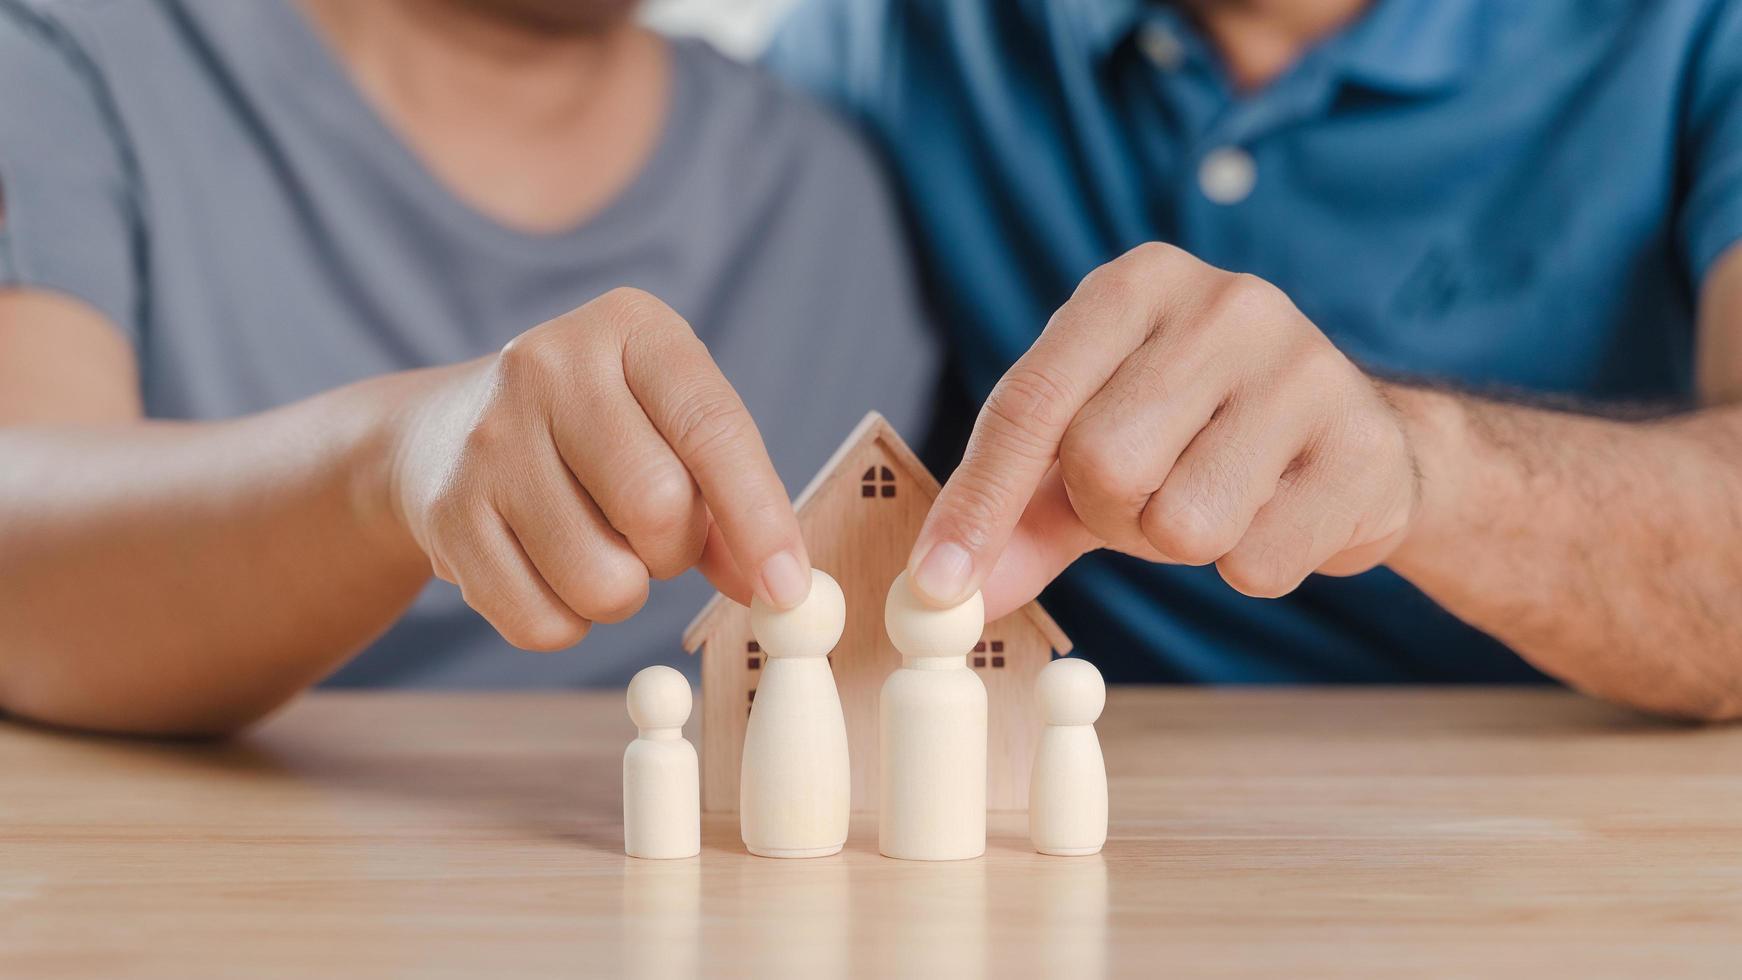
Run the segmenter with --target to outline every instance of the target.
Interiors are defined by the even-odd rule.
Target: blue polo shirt
[[[977,405],[1086,272],[1138,243],[1158,239],[1279,285],[1352,359],[1374,371],[1426,377],[1484,393],[1659,404],[1690,404],[1697,293],[1704,274],[1742,234],[1742,4],[1725,0],[1382,0],[1259,92],[1236,92],[1213,49],[1178,9],[1131,0],[810,0],[788,23],[768,56],[776,70],[858,118],[883,150],[902,187],[932,301],[951,338],[969,404]],[[1046,594],[1050,609],[1111,678],[1221,682],[1506,681],[1540,677],[1505,647],[1454,618],[1385,569],[1345,580],[1316,576],[1284,600],[1249,600],[1224,585],[1213,568],[1158,567],[1106,553],[1083,559]]]

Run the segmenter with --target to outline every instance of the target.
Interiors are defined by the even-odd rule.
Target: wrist
[[[423,551],[411,529],[406,502],[406,486],[414,478],[418,460],[427,453],[419,447],[428,441],[424,436],[440,414],[466,364],[398,373],[370,379],[345,391],[357,401],[341,409],[361,422],[350,445],[346,468],[351,512],[364,538],[373,546],[391,553],[403,553],[423,559]]]
[[[1443,545],[1456,531],[1460,506],[1468,499],[1467,488],[1473,461],[1470,436],[1470,418],[1464,401],[1456,395],[1432,389],[1380,382],[1382,390],[1399,415],[1409,445],[1416,474],[1416,497],[1406,533],[1386,563],[1408,578],[1411,569],[1428,556],[1444,550]]]

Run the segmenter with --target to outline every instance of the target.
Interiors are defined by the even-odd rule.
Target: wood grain
[[[1028,852],[1021,815],[994,815],[989,853],[979,860],[931,866],[878,858],[872,823],[860,817],[844,854],[813,861],[768,861],[743,853],[732,816],[707,818],[702,857],[669,863],[631,860],[621,854],[619,759],[632,734],[620,694],[469,696],[314,694],[238,743],[211,745],[123,742],[0,725],[0,977],[625,977],[1392,976],[1742,976],[1742,729],[1666,726],[1559,691],[1269,691],[1113,690],[1101,730],[1112,783],[1112,834],[1102,856],[1048,859]]]

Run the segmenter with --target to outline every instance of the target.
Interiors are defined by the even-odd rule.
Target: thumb
[[[752,601],[753,588],[750,578],[745,575],[733,556],[718,525],[710,515],[704,549],[697,565],[698,570],[718,591],[739,604],[748,606]]]
[[[1054,467],[1038,487],[1005,548],[985,580],[981,589],[989,622],[1016,610],[1038,596],[1040,592],[1081,555],[1101,547],[1102,543],[1080,520],[1071,505],[1058,469]]]

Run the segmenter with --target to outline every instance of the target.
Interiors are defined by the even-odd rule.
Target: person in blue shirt
[[[963,402],[984,407],[912,554],[913,581],[938,603],[984,588],[990,616],[1012,608],[1063,573],[1048,595],[1066,626],[1113,677],[1213,682],[1491,682],[1551,678],[1647,710],[1707,719],[1742,716],[1742,307],[1742,3],[1720,0],[1507,3],[1502,0],[1004,0],[810,0],[786,25],[767,58],[778,73],[847,111],[875,138],[903,189],[931,300],[949,332]]]

